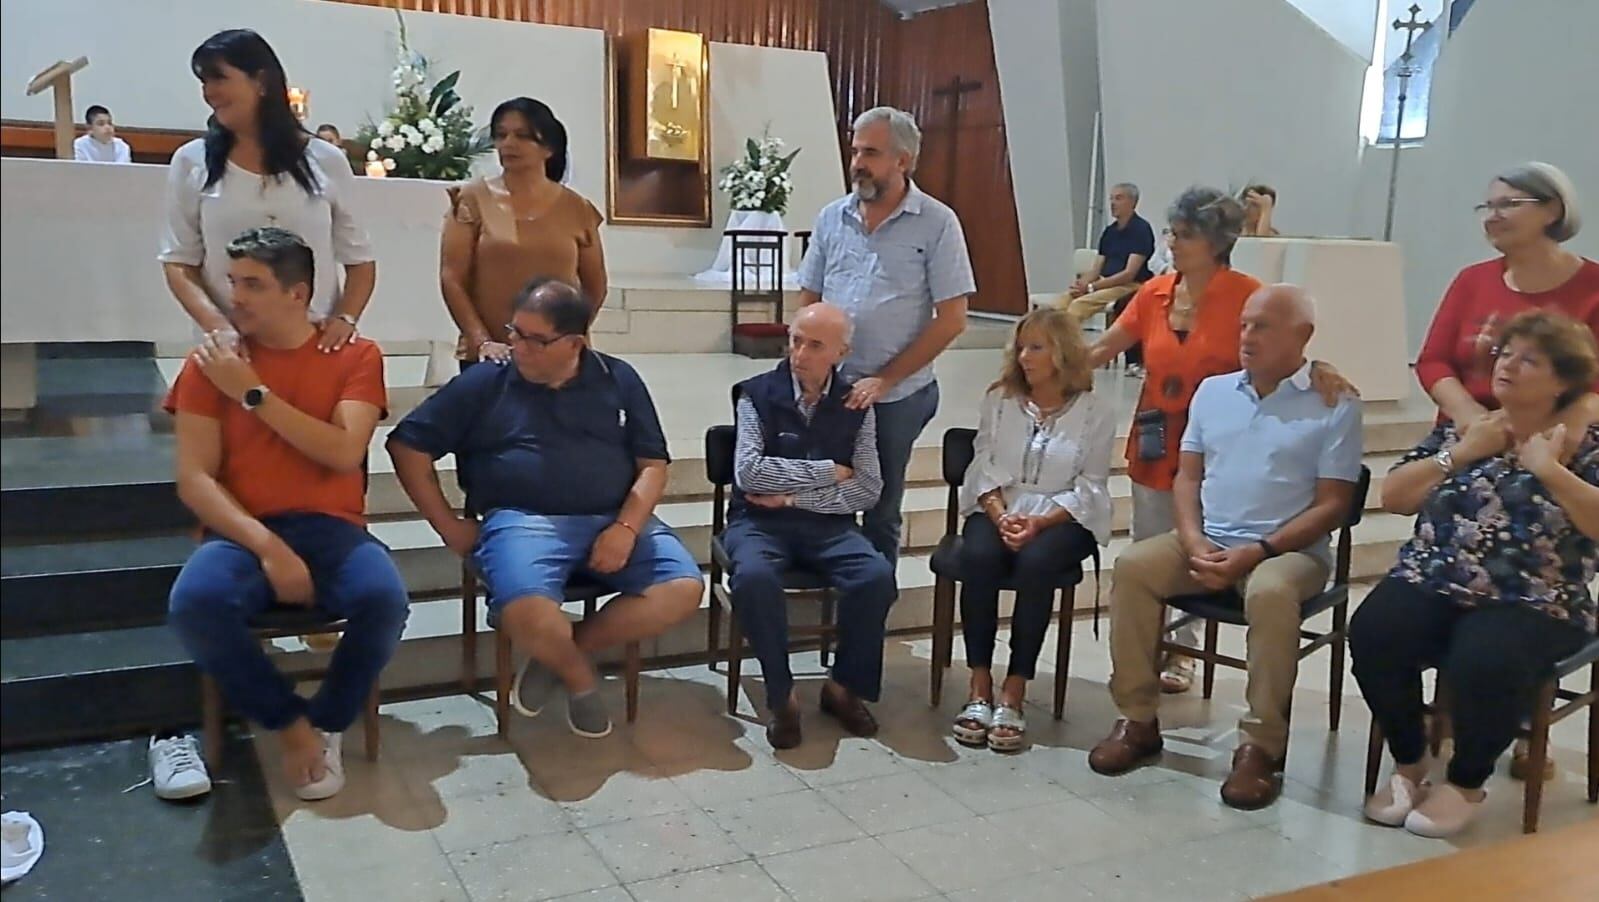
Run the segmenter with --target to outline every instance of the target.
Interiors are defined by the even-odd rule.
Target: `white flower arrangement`
[[[427,89],[429,60],[409,48],[403,16],[396,10],[399,26],[399,44],[396,65],[391,76],[396,99],[392,111],[381,121],[364,125],[355,139],[369,148],[368,159],[381,160],[385,170],[398,177],[459,181],[469,177],[473,158],[493,148],[486,131],[472,124],[472,107],[462,102],[456,88],[461,72],[452,72]]]
[[[785,144],[781,139],[772,136],[765,130],[759,141],[752,138],[746,139],[746,154],[722,169],[718,189],[729,194],[733,210],[784,213],[793,190],[793,183],[788,171],[799,150],[783,155]]]

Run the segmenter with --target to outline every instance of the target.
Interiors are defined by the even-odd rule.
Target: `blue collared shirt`
[[[1181,442],[1180,450],[1205,456],[1201,496],[1204,535],[1224,549],[1244,545],[1266,538],[1313,504],[1317,479],[1358,482],[1362,458],[1363,444],[1361,403],[1348,396],[1329,408],[1311,385],[1308,362],[1262,400],[1243,371],[1204,379],[1191,401],[1189,423]],[[1326,537],[1303,551],[1330,562],[1330,539]]]
[[[850,193],[822,208],[815,223],[811,243],[798,273],[801,286],[848,312],[855,326],[851,350],[841,369],[850,382],[873,376],[914,341],[932,320],[935,303],[974,293],[975,284],[962,228],[952,208],[924,193],[912,181],[902,203],[871,233],[867,233],[856,198]],[[880,398],[883,403],[905,398],[935,380],[931,364],[909,376]]]

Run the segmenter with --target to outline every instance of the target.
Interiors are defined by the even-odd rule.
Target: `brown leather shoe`
[[[1243,744],[1236,749],[1232,761],[1232,769],[1228,778],[1221,787],[1221,799],[1231,807],[1243,810],[1254,810],[1266,807],[1275,802],[1282,790],[1282,760],[1273,757],[1257,744]]]
[[[1158,719],[1148,723],[1137,723],[1124,718],[1118,720],[1110,735],[1095,746],[1088,758],[1091,769],[1103,775],[1112,776],[1123,774],[1159,755],[1164,747]]]
[[[796,748],[802,741],[801,716],[799,706],[792,701],[780,709],[773,711],[766,730],[768,740],[772,747],[779,750]]]
[[[857,737],[868,738],[875,736],[878,731],[878,724],[866,705],[857,697],[842,689],[833,690],[830,685],[824,685],[820,694],[820,709],[825,713],[837,719],[848,732]]]

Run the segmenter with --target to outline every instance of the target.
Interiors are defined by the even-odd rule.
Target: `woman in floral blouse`
[[[1417,516],[1415,536],[1402,548],[1397,564],[1359,607],[1348,629],[1354,674],[1395,759],[1395,773],[1367,805],[1367,818],[1429,837],[1447,837],[1466,827],[1485,795],[1482,788],[1500,754],[1510,745],[1537,687],[1555,662],[1576,652],[1595,635],[1595,602],[1588,590],[1599,556],[1599,424],[1568,444],[1563,410],[1586,392],[1599,372],[1599,352],[1589,328],[1555,312],[1528,311],[1511,319],[1495,352],[1491,386],[1501,409],[1471,422],[1462,435],[1451,422],[1443,423],[1389,473],[1382,490],[1385,510]],[[1428,785],[1420,674],[1426,666],[1437,666],[1448,683],[1455,747],[1444,784]]]

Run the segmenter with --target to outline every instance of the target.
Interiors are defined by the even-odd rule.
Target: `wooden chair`
[[[736,428],[730,425],[718,425],[707,430],[705,444],[707,477],[713,487],[713,513],[710,574],[711,605],[708,614],[708,665],[714,670],[716,660],[721,654],[721,620],[725,611],[728,622],[728,643],[726,647],[727,684],[727,711],[731,715],[737,711],[742,658],[745,652],[743,637],[725,578],[732,574],[733,564],[720,539],[726,525],[726,506],[728,490],[733,483]],[[784,575],[783,585],[791,600],[813,598],[821,601],[821,616],[818,625],[790,625],[790,636],[816,636],[819,641],[821,666],[828,667],[832,643],[836,637],[836,597],[824,574],[795,568]]]
[[[1524,782],[1523,833],[1535,833],[1538,828],[1544,783],[1543,775],[1548,753],[1548,734],[1551,726],[1585,708],[1588,712],[1587,765],[1587,799],[1590,804],[1599,803],[1599,639],[1594,639],[1575,654],[1556,663],[1547,679],[1539,688],[1533,707],[1530,727],[1518,731],[1518,737],[1529,742],[1527,778]],[[1448,711],[1449,705],[1446,681],[1441,678],[1432,705],[1431,753],[1437,755],[1443,738],[1449,735]],[[1384,735],[1374,718],[1369,735],[1366,768],[1365,794],[1368,799],[1376,790],[1383,752]],[[1562,688],[1561,681],[1586,667],[1590,672],[1588,692]]]
[[[769,359],[783,356],[787,340],[787,327],[784,321],[784,245],[788,236],[784,231],[752,229],[731,229],[723,232],[730,242],[731,274],[730,305],[732,353],[755,358]],[[771,304],[770,320],[765,322],[739,322],[740,308],[753,301]]]
[[[251,631],[258,642],[297,636],[342,634],[348,623],[319,609],[276,605],[250,621]],[[219,686],[210,675],[201,673],[200,681],[202,700],[202,739],[203,755],[209,768],[216,768],[222,761],[225,702]],[[365,754],[369,761],[377,760],[380,741],[378,708],[380,691],[375,683],[362,719]],[[325,671],[292,674],[297,681],[325,677]]]
[[[1332,585],[1301,604],[1300,615],[1302,623],[1325,611],[1332,611],[1332,628],[1322,634],[1301,628],[1300,638],[1308,641],[1299,648],[1298,656],[1301,660],[1325,646],[1330,646],[1330,728],[1337,732],[1341,721],[1342,691],[1345,662],[1350,572],[1353,547],[1352,530],[1362,519],[1370,486],[1371,474],[1369,468],[1362,466],[1350,511],[1339,529]],[[1216,650],[1219,623],[1247,626],[1242,597],[1235,589],[1222,592],[1178,596],[1166,600],[1166,605],[1182,611],[1185,615],[1167,625],[1158,644],[1157,655],[1183,654],[1203,662],[1202,698],[1211,699],[1216,665],[1248,669],[1244,660],[1221,654]],[[1167,639],[1166,635],[1196,620],[1205,622],[1205,648],[1197,649]]]
[[[956,584],[962,581],[959,494],[967,470],[975,455],[974,444],[976,431],[969,428],[951,428],[943,436],[941,458],[943,478],[948,487],[945,534],[931,558],[930,566],[935,575],[933,637],[931,668],[930,703],[936,708],[941,702],[944,671],[951,666],[954,634]],[[1059,600],[1053,718],[1059,721],[1063,715],[1068,679],[1076,588],[1084,578],[1081,564],[1073,562],[1063,565],[1055,583]],[[1015,590],[1014,583],[1001,583],[1001,589]]]

